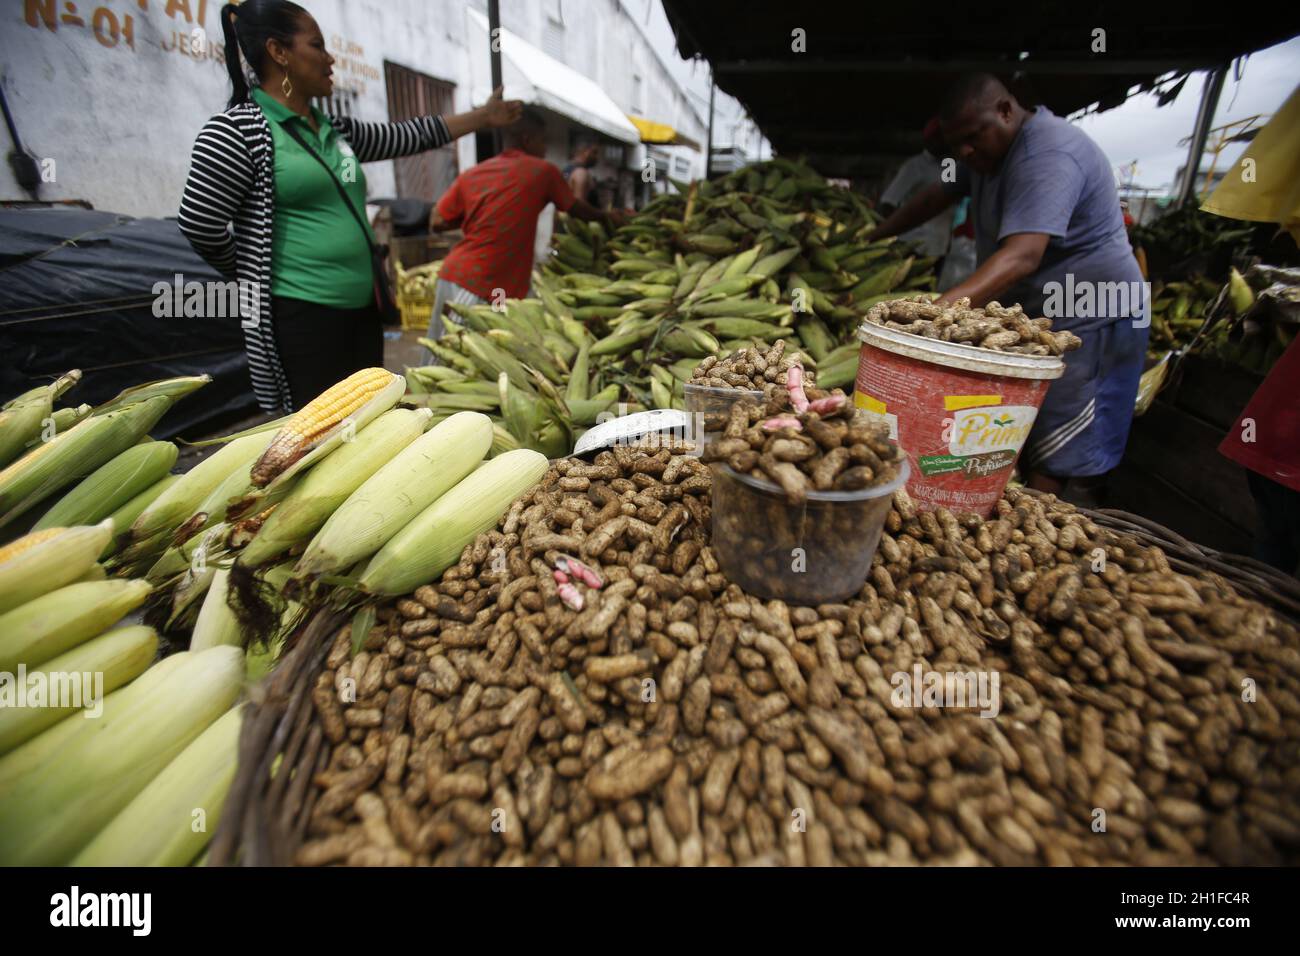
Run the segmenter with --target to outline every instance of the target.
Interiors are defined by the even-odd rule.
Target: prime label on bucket
[[[989,515],[1004,489],[1035,420],[1049,382],[1041,379],[1021,379],[945,366],[894,353],[863,344],[854,398],[856,406],[889,424],[892,436],[906,452],[913,466],[907,486],[909,493],[922,508],[944,507],[951,510]]]

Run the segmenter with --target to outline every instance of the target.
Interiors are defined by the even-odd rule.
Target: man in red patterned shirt
[[[441,266],[428,336],[437,340],[443,333],[442,315],[448,302],[471,304],[526,297],[529,289],[538,216],[550,204],[583,220],[600,220],[614,227],[623,221],[621,213],[600,211],[585,201],[575,198],[558,167],[545,160],[545,122],[537,112],[526,108],[520,119],[505,131],[505,151],[461,173],[436,205],[430,217],[431,232],[460,228],[465,237],[453,247]]]

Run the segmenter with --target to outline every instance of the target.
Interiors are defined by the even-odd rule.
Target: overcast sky
[[[1206,74],[1198,72],[1189,79],[1175,102],[1159,108],[1153,94],[1142,94],[1105,113],[1089,115],[1080,120],[1081,127],[1097,141],[1115,166],[1137,161],[1135,184],[1155,188],[1172,188],[1176,170],[1185,163],[1188,147],[1177,143],[1192,133]],[[1231,70],[1225,81],[1213,127],[1261,113],[1270,114],[1279,108],[1300,81],[1300,36],[1247,57],[1239,82]],[[1241,155],[1247,144],[1231,144],[1220,155],[1217,169],[1222,169]],[[1211,156],[1208,150],[1202,160],[1202,169],[1209,166]]]

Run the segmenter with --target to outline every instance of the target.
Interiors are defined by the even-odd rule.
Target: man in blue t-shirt
[[[927,220],[965,196],[970,196],[978,265],[974,273],[939,297],[942,303],[969,297],[973,305],[1020,303],[1028,314],[1052,318],[1054,328],[1071,330],[1083,340],[1083,347],[1066,355],[1066,373],[1051,386],[1024,449],[1021,464],[1030,486],[1059,493],[1072,478],[1073,497],[1094,505],[1104,475],[1119,463],[1127,438],[1150,325],[1149,294],[1129,243],[1111,168],[1103,152],[1083,131],[1041,107],[1026,110],[998,79],[988,74],[962,76],[952,89],[941,112],[943,135],[957,161],[942,164],[940,178],[880,224],[871,238],[893,236]]]

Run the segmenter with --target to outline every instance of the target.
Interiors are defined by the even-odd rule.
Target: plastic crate
[[[432,313],[433,304],[432,300],[399,298],[398,303],[402,330],[412,330],[427,331]]]
[[[402,330],[418,329],[427,331],[435,299],[435,289],[439,265],[426,266],[409,270],[405,269],[399,259],[394,262],[397,290],[396,301],[401,319]],[[418,285],[418,291],[403,292],[403,287],[408,285],[407,279],[410,272],[420,272],[422,280]]]

